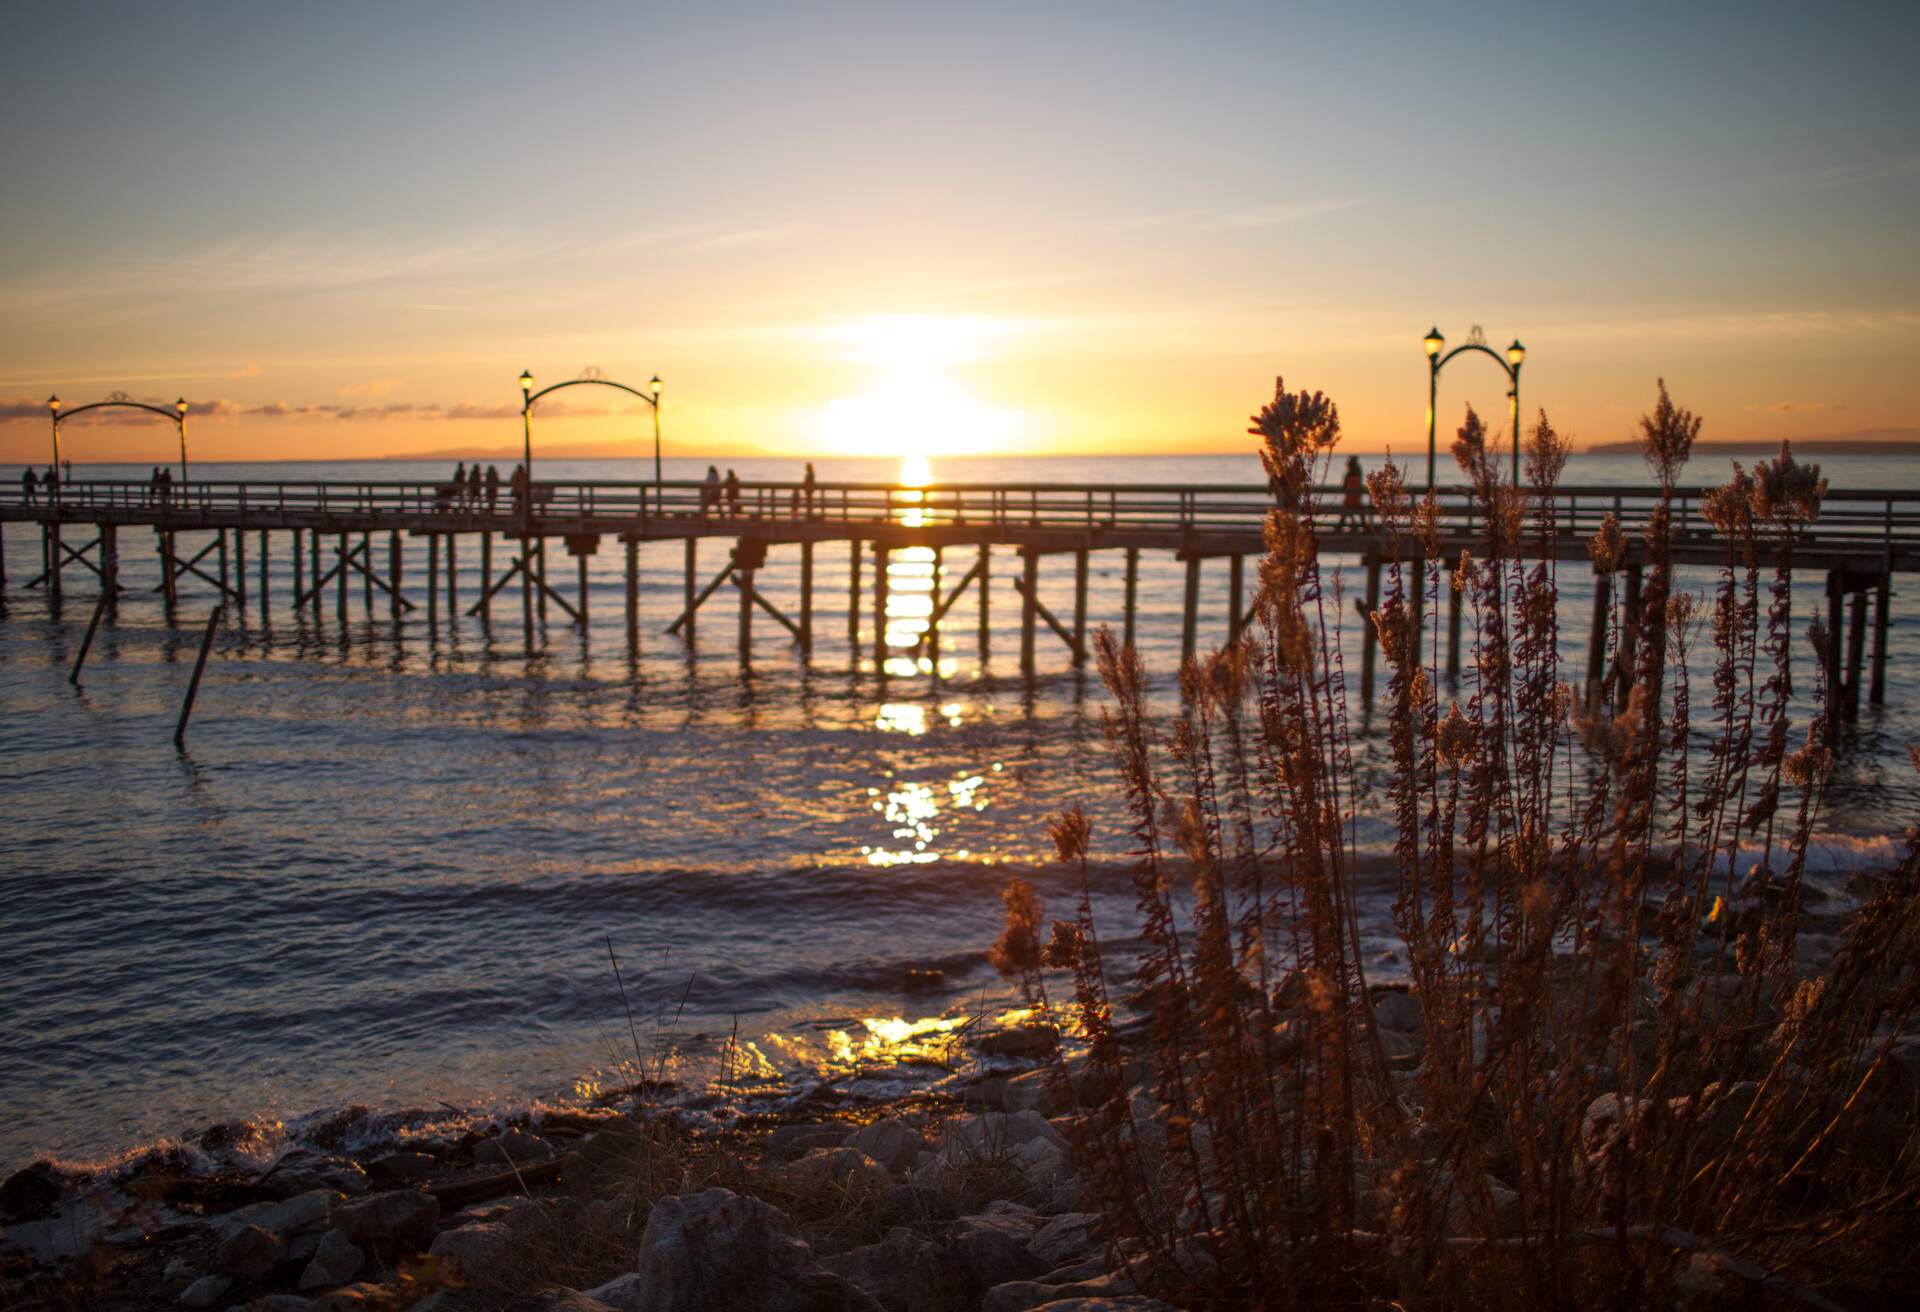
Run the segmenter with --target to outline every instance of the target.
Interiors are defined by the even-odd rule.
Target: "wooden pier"
[[[342,619],[356,582],[364,608],[493,618],[502,593],[515,590],[528,647],[555,613],[584,628],[588,617],[588,563],[610,542],[625,552],[625,619],[629,643],[640,643],[639,594],[643,544],[679,541],[684,603],[667,630],[691,642],[702,608],[726,587],[737,594],[737,639],[742,660],[750,659],[756,613],[780,625],[802,653],[812,651],[817,593],[814,548],[824,541],[849,545],[847,618],[850,649],[862,651],[863,557],[873,553],[871,643],[876,662],[885,661],[890,553],[928,547],[935,557],[929,630],[936,632],[970,591],[977,605],[979,650],[990,648],[991,548],[1017,550],[1021,567],[1009,584],[1021,600],[1020,667],[1033,674],[1043,627],[1079,665],[1088,658],[1089,557],[1100,550],[1124,553],[1123,633],[1135,637],[1142,552],[1168,552],[1184,564],[1181,652],[1197,653],[1202,566],[1224,560],[1228,572],[1226,632],[1236,637],[1252,619],[1245,561],[1260,556],[1269,492],[1260,485],[1166,485],[742,483],[736,496],[699,482],[535,484],[529,505],[507,492],[474,498],[437,483],[193,482],[162,490],[148,483],[81,480],[30,502],[18,486],[0,486],[0,525],[35,524],[41,537],[42,567],[24,586],[58,593],[76,573],[107,591],[117,590],[124,531],[151,531],[169,604],[187,587],[210,591],[234,614],[247,614],[251,534],[261,612],[271,606],[269,559],[276,546],[291,553],[293,594],[277,602],[323,615],[329,592]],[[1920,570],[1920,492],[1828,491],[1819,524],[1795,546],[1795,570],[1826,572],[1830,631],[1844,636],[1830,691],[1845,714],[1857,713],[1863,677],[1873,705],[1884,701],[1892,575]],[[1656,489],[1574,486],[1557,492],[1558,536],[1544,547],[1530,532],[1524,550],[1586,567],[1589,539],[1606,513],[1616,513],[1631,534],[1658,498]],[[1337,524],[1336,490],[1321,489],[1321,551],[1361,558],[1368,614],[1378,601],[1385,547],[1373,529]],[[1718,567],[1726,549],[1698,513],[1704,488],[1677,496],[1673,558],[1677,566]],[[1479,546],[1474,504],[1464,488],[1441,489],[1444,560]],[[772,551],[799,556],[798,614],[786,614],[755,585]],[[1073,610],[1058,615],[1040,598],[1042,561],[1067,557],[1074,572]],[[1617,583],[1631,612],[1645,560],[1631,553],[1620,575],[1595,578],[1595,617],[1604,615]],[[428,567],[424,596],[402,590],[405,544],[424,538]],[[1586,678],[1592,694],[1608,685],[1604,634],[1597,626]],[[478,541],[481,575],[463,591],[454,544]],[[1459,671],[1461,622],[1457,598],[1447,616],[1447,669]],[[554,543],[576,562],[576,581],[548,565]],[[1362,694],[1372,696],[1373,643],[1363,645]],[[177,545],[183,532],[213,535],[189,557]],[[721,539],[725,559],[701,561],[704,539]],[[973,562],[949,581],[944,562],[970,555]]]

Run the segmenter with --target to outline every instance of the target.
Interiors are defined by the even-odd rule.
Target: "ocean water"
[[[271,611],[256,596],[220,630],[185,754],[169,741],[211,596],[189,589],[170,628],[147,534],[123,535],[127,598],[100,631],[79,690],[66,682],[95,594],[72,570],[64,605],[22,587],[38,564],[38,537],[9,525],[0,651],[0,1171],[42,1152],[88,1161],[234,1118],[294,1121],[348,1103],[483,1109],[590,1096],[647,1063],[692,1080],[717,1061],[775,1084],[889,1078],[960,1018],[1013,1005],[986,963],[1008,871],[1026,873],[1063,910],[1075,894],[1047,864],[1046,819],[1078,802],[1096,817],[1102,920],[1122,929],[1132,898],[1118,860],[1126,849],[1098,715],[1105,693],[1043,627],[1038,678],[1021,679],[1014,553],[995,558],[991,656],[981,659],[971,594],[951,613],[936,660],[871,662],[871,637],[848,647],[843,547],[818,552],[816,651],[806,663],[763,615],[750,674],[737,663],[733,598],[717,595],[692,645],[664,633],[682,600],[679,543],[642,548],[642,644],[631,656],[624,635],[622,554],[610,543],[591,564],[591,626],[581,634],[556,613],[537,651],[523,649],[517,598],[492,623],[422,610],[396,622],[354,582],[348,618],[295,612],[286,539],[274,541]],[[1920,607],[1895,595],[1890,702],[1850,730],[1820,825],[1828,866],[1879,861],[1920,808],[1906,743],[1920,736],[1920,711],[1901,674],[1920,654]],[[1253,458],[942,460],[932,473],[944,481],[1260,482]],[[1174,711],[1183,566],[1150,552],[1142,560],[1139,642],[1165,711]],[[204,479],[413,479],[448,471],[386,464],[195,467]],[[1563,658],[1579,678],[1591,592],[1585,567],[1562,567]],[[1839,458],[1826,463],[1834,487],[1920,487],[1910,461]],[[926,554],[893,553],[894,622],[904,634],[934,581]],[[1380,850],[1388,829],[1368,808],[1385,779],[1378,736],[1362,725],[1360,846]],[[1119,623],[1122,556],[1095,554],[1089,618]],[[1568,481],[1629,486],[1647,481],[1637,458],[1576,457]],[[1225,639],[1227,568],[1204,569],[1203,644]],[[543,477],[644,480],[649,462],[553,462]],[[758,584],[782,608],[797,592],[797,549],[774,548]],[[821,479],[888,479],[892,463],[821,460]],[[1043,562],[1042,599],[1071,611],[1071,564]],[[1388,891],[1371,883],[1362,930],[1386,941]],[[794,478],[797,461],[737,460],[742,478]],[[1819,575],[1796,588],[1796,625],[1824,608]],[[425,589],[425,546],[409,542],[406,590]],[[477,598],[478,548],[462,551],[461,597]],[[555,551],[556,586],[570,596],[573,563]],[[948,560],[943,591],[973,562],[971,549]],[[863,623],[871,625],[872,557],[863,570]],[[706,462],[669,462],[668,477],[698,477]],[[80,476],[143,477],[146,470],[79,469]],[[702,570],[718,570],[725,546],[705,544]],[[1725,466],[1689,469],[1689,483],[1722,478]]]

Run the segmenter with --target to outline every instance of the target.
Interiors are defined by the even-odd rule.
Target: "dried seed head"
[[[1478,737],[1477,726],[1464,715],[1456,701],[1440,722],[1436,732],[1435,749],[1440,764],[1449,771],[1457,773],[1466,767],[1474,758]]]
[[[1620,569],[1626,554],[1626,540],[1619,520],[1615,512],[1609,511],[1603,518],[1599,527],[1589,542],[1589,550],[1597,572],[1610,575]]]
[[[1090,824],[1082,808],[1077,805],[1061,813],[1048,823],[1048,831],[1061,861],[1069,864],[1077,862],[1085,857],[1089,848]]]
[[[1782,763],[1783,772],[1789,781],[1797,787],[1810,788],[1822,786],[1830,775],[1833,762],[1833,752],[1811,738],[1803,747],[1787,756]]]
[[[1755,468],[1752,496],[1753,516],[1783,528],[1791,528],[1812,523],[1819,517],[1821,502],[1829,486],[1817,465],[1801,465],[1793,459],[1789,443],[1782,442],[1782,455]]]
[[[1440,533],[1439,529],[1440,511],[1439,503],[1434,493],[1430,490],[1413,509],[1413,531],[1428,558],[1438,560],[1441,556]]]
[[[1557,484],[1567,461],[1571,444],[1553,429],[1545,412],[1542,408],[1538,413],[1538,421],[1527,439],[1525,449],[1525,466],[1528,482],[1536,494],[1543,497],[1549,495]]]
[[[1736,461],[1728,483],[1709,492],[1702,501],[1701,514],[1715,530],[1730,539],[1743,538],[1751,533],[1753,522],[1752,500],[1754,488],[1751,476]]]
[[[1642,417],[1640,424],[1647,464],[1663,487],[1671,489],[1688,458],[1704,421],[1685,409],[1673,405],[1663,378],[1658,381],[1659,394],[1654,413]]]
[[[1469,550],[1462,548],[1456,568],[1451,572],[1450,585],[1455,592],[1469,592],[1479,581],[1479,569]]]

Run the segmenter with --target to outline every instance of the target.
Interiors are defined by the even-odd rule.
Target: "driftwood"
[[[444,1209],[456,1209],[518,1192],[524,1192],[532,1186],[550,1184],[560,1180],[565,1165],[571,1154],[480,1177],[452,1181],[432,1186],[424,1191],[436,1198]]]

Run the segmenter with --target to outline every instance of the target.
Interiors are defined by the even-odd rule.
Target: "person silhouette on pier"
[[[701,493],[701,511],[703,518],[711,508],[718,508],[721,492],[721,480],[716,466],[710,465],[705,477]]]
[[[481,469],[477,461],[468,471],[465,490],[467,502],[469,509],[476,509],[481,505],[482,475]]]
[[[21,479],[25,504],[34,505],[37,501],[37,494],[38,480],[31,465],[23,469]]]
[[[1346,528],[1350,520],[1357,528],[1366,529],[1368,520],[1365,500],[1366,492],[1364,475],[1357,456],[1350,456],[1342,480],[1342,510],[1335,527],[1335,532]]]
[[[452,495],[456,504],[465,501],[467,488],[466,469],[464,462],[459,462],[452,480]]]
[[[494,511],[498,496],[501,480],[496,465],[490,464],[487,468],[485,478],[485,488],[486,508],[490,514]]]
[[[56,466],[50,465],[40,479],[50,505],[57,503],[60,484],[60,479]]]
[[[805,495],[805,508],[806,518],[813,518],[816,489],[816,476],[813,463],[809,461],[805,466],[803,483]]]
[[[727,473],[725,484],[729,516],[738,516],[741,496],[740,482],[734,470],[730,468]]]

